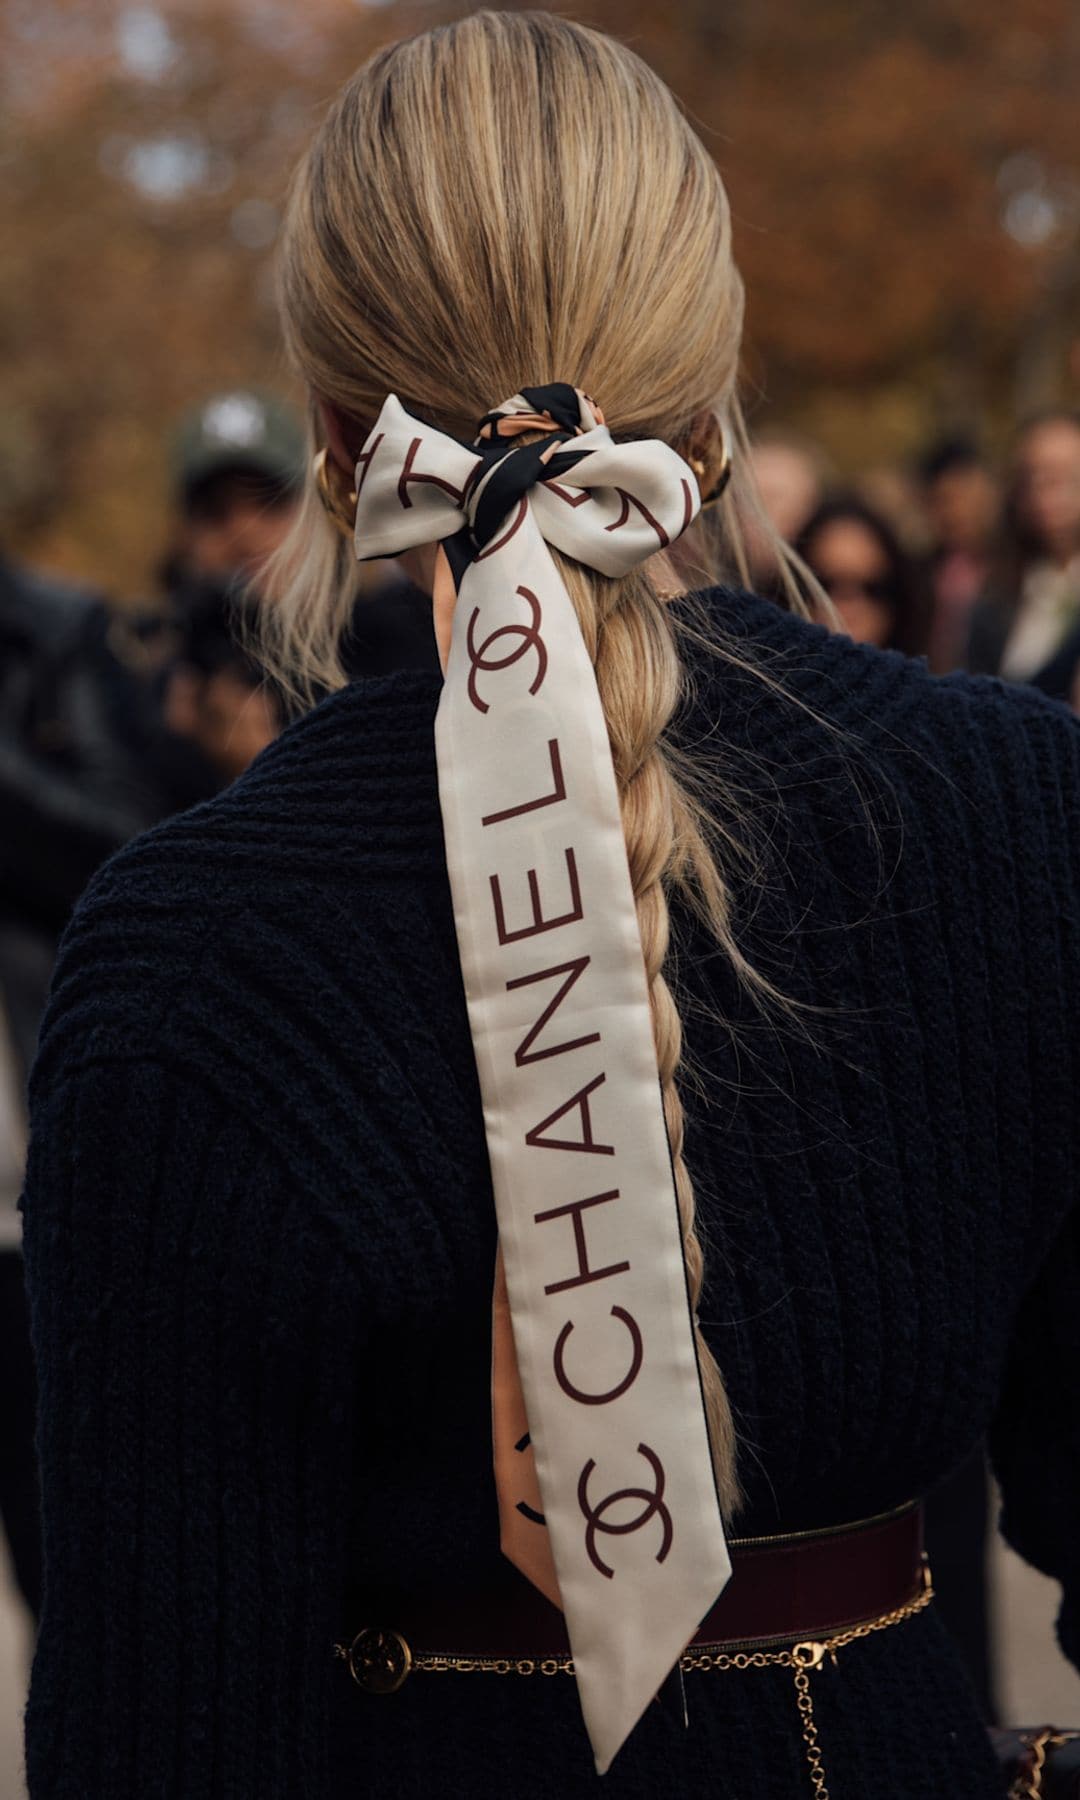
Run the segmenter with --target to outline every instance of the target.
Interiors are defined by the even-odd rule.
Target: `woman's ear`
[[[694,416],[686,439],[680,447],[680,452],[693,469],[704,503],[717,496],[726,482],[730,469],[730,450],[718,412],[713,407],[701,411]]]
[[[332,458],[351,478],[358,458],[351,450],[351,441],[355,435],[355,428],[347,418],[333,403],[316,396],[315,406],[320,425],[322,438]]]

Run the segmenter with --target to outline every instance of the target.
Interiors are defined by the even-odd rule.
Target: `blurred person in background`
[[[1006,496],[1001,544],[987,580],[986,590],[974,613],[968,662],[973,671],[998,674],[1007,680],[1031,682],[1060,699],[1074,697],[1080,646],[1076,636],[1080,625],[1080,415],[1061,410],[1040,415],[1026,425],[1017,438]]]
[[[305,432],[292,408],[275,396],[239,390],[213,396],[180,420],[172,445],[176,506],[175,538],[166,564],[165,579],[169,593],[182,592],[188,581],[210,579],[259,591],[268,562],[284,540],[294,518],[306,462]]]
[[[257,632],[259,601],[254,593],[228,583],[207,579],[189,581],[182,590],[183,611],[177,656],[166,676],[161,715],[167,732],[193,750],[196,756],[182,767],[194,788],[186,804],[207,796],[194,790],[201,786],[214,793],[241,774],[278,734],[285,723],[284,703],[249,648]],[[172,757],[169,766],[180,776],[180,760]]]
[[[921,655],[926,649],[927,604],[913,560],[905,552],[891,526],[876,511],[855,495],[837,495],[822,503],[806,522],[796,541],[796,549],[835,605],[843,630],[857,642],[900,650],[909,655]]]
[[[173,542],[163,569],[172,655],[162,677],[162,711],[166,730],[189,747],[187,755],[174,744],[159,742],[155,747],[178,808],[208,796],[236,777],[276,736],[283,722],[282,709],[241,641],[253,631],[269,564],[293,525],[306,459],[304,430],[291,407],[275,397],[242,389],[215,395],[181,419],[172,447],[176,515]]]
[[[990,568],[990,547],[996,524],[1000,497],[998,481],[972,438],[954,437],[941,441],[929,449],[919,464],[923,504],[930,530],[929,569],[931,612],[927,648],[930,670],[939,673],[966,666],[974,608],[984,589]]]
[[[79,894],[102,861],[161,814],[158,795],[131,753],[127,723],[140,706],[134,678],[110,648],[108,615],[100,600],[0,558],[0,1370],[0,1503],[18,1583],[33,1613],[39,1609],[41,1584],[37,1484],[33,1444],[34,1389],[25,1311],[16,1199],[21,1185],[25,1139],[25,1089],[61,933]]]
[[[828,468],[819,446],[797,434],[778,427],[767,428],[755,436],[751,449],[751,466],[759,499],[768,525],[786,544],[794,544],[808,517],[820,503]],[[780,594],[782,586],[780,565],[770,532],[762,529],[762,523],[749,508],[743,523],[747,557],[754,591],[766,595]]]
[[[177,647],[164,684],[163,711],[168,730],[191,745],[203,762],[174,760],[175,777],[191,784],[181,803],[188,804],[235,778],[277,734],[285,720],[282,697],[266,684],[250,647],[258,634],[259,608],[272,604],[272,562],[293,527],[306,464],[305,434],[298,417],[281,399],[240,390],[214,396],[182,420],[173,444],[177,520],[174,541],[164,572]],[[381,675],[402,667],[438,668],[428,600],[405,576],[396,561],[380,562],[357,598],[351,629],[343,644],[343,662],[353,679]]]
[[[270,566],[294,524],[307,461],[303,427],[287,404],[252,392],[217,395],[183,421],[174,445],[179,523],[175,546],[167,566],[169,587],[183,619],[191,611],[205,649],[207,624],[218,636],[228,593],[240,597],[233,628],[251,641],[260,605],[270,603]],[[347,667],[354,677],[381,675],[402,667],[438,668],[428,599],[407,579],[396,561],[381,561],[359,595],[345,650]],[[230,686],[220,681],[208,704],[218,723],[229,707]],[[245,731],[253,745],[260,726],[252,719]],[[240,677],[238,662],[227,671],[233,690]],[[217,723],[211,727],[211,743],[216,742]]]

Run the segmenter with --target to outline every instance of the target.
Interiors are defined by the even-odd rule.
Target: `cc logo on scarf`
[[[655,1560],[661,1564],[670,1552],[674,1531],[670,1513],[664,1502],[665,1474],[659,1459],[647,1445],[639,1443],[637,1452],[650,1463],[656,1485],[651,1493],[644,1488],[626,1487],[612,1491],[595,1508],[588,1501],[588,1483],[597,1463],[591,1458],[582,1471],[578,1486],[578,1503],[587,1521],[586,1540],[587,1552],[594,1565],[605,1577],[612,1578],[615,1571],[601,1560],[595,1548],[595,1537],[598,1530],[614,1535],[626,1535],[637,1531],[658,1515],[662,1521],[662,1543]],[[610,1508],[628,1500],[641,1500],[645,1509],[631,1519],[613,1524],[607,1523],[604,1516]]]
[[[493,672],[512,666],[532,649],[536,652],[537,665],[534,679],[528,690],[531,695],[537,693],[542,685],[548,665],[548,654],[540,633],[542,617],[539,599],[527,587],[519,586],[516,592],[530,606],[531,624],[503,624],[493,629],[478,647],[475,642],[475,629],[481,610],[474,607],[467,626],[467,647],[471,665],[468,683],[469,698],[478,711],[487,713],[490,706],[478,695],[476,678],[479,671]],[[494,659],[489,655],[490,647],[507,637],[517,641],[517,647]]]

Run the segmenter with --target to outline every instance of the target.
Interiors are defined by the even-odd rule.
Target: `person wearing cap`
[[[283,324],[321,434],[265,652],[285,683],[319,699],[225,794],[125,851],[94,884],[69,931],[34,1083],[25,1240],[43,1409],[46,1598],[26,1721],[30,1799],[334,1800],[383,1791],[401,1800],[691,1800],[992,1800],[1003,1784],[964,1672],[937,1616],[921,1543],[921,1498],[989,1429],[1013,1542],[1063,1583],[1062,1644],[1080,1659],[1076,1065],[1080,1051],[1077,842],[1062,831],[1080,792],[1080,723],[1043,696],[926,668],[817,626],[795,591],[788,608],[721,585],[680,596],[669,552],[741,565],[747,442],[736,393],[743,301],[720,174],[665,86],[622,44],[558,17],[481,11],[379,51],[329,108],[294,184],[283,248]],[[442,669],[347,682],[339,661],[361,561],[389,556],[427,592]]]
[[[239,775],[279,732],[284,715],[283,697],[268,686],[253,651],[261,607],[272,603],[272,562],[295,523],[305,456],[303,431],[291,408],[269,395],[239,390],[216,395],[184,418],[174,435],[173,454],[177,518],[173,545],[163,571],[179,643],[164,685],[164,718],[169,731],[192,747],[208,765],[209,791]],[[388,561],[357,600],[342,652],[350,676],[381,674],[403,667],[438,668],[428,617],[431,603]],[[187,802],[203,797],[198,769],[172,758],[171,764]]]
[[[227,582],[235,579],[259,587],[267,562],[284,540],[296,508],[305,462],[305,441],[302,427],[289,405],[268,394],[238,390],[217,394],[186,415],[177,427],[172,447],[178,530],[173,555],[184,575]]]
[[[176,510],[173,542],[162,572],[170,608],[174,652],[163,681],[163,718],[168,731],[188,745],[200,763],[166,757],[180,799],[186,804],[238,776],[278,733],[284,715],[247,646],[255,628],[269,564],[294,523],[305,459],[304,430],[290,407],[272,395],[239,389],[216,394],[188,413],[175,430],[171,452]]]

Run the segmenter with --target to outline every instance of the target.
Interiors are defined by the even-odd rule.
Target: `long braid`
[[[559,559],[594,662],[620,794],[623,826],[649,991],[654,1038],[682,1235],[689,1295],[695,1320],[703,1283],[704,1257],[696,1229],[694,1187],[684,1156],[685,1115],[677,1081],[683,1046],[682,1018],[664,974],[670,942],[669,889],[697,889],[696,899],[712,918],[719,908],[726,929],[726,908],[722,880],[696,822],[694,806],[675,775],[662,741],[680,694],[680,665],[671,617],[644,574],[637,572],[619,582],[605,581]],[[725,1518],[732,1518],[740,1503],[734,1424],[721,1372],[698,1326],[697,1350],[719,1497]]]

